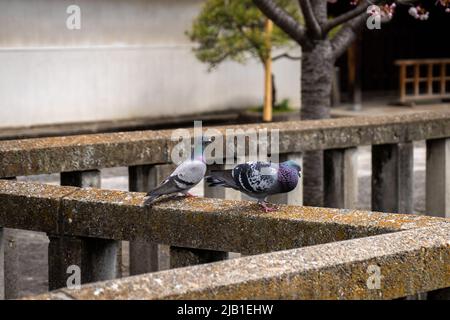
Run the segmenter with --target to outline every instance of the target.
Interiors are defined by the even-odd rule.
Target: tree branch
[[[345,51],[355,39],[357,35],[367,18],[367,14],[363,14],[347,22],[343,27],[331,40],[331,47],[332,45],[334,59],[337,59],[340,55],[344,53]]]
[[[315,38],[320,39],[322,36],[322,29],[317,20],[314,14],[314,13],[313,9],[309,0],[298,0],[300,6],[304,17],[306,26],[307,28],[307,32],[311,32],[311,33],[314,37]]]
[[[253,3],[270,19],[281,29],[286,33],[299,44],[302,46],[310,46],[309,40],[307,38],[303,26],[290,15],[282,8],[277,5],[273,0],[253,0]]]
[[[333,19],[327,21],[323,27],[323,33],[326,34],[332,29],[337,26],[350,20],[366,12],[368,7],[371,5],[377,5],[375,4],[382,2],[380,1],[376,1],[372,0],[372,1],[365,0],[355,8],[352,10],[348,11],[345,13],[340,15]]]

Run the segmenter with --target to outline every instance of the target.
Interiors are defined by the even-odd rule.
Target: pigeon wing
[[[192,188],[196,185],[202,180],[206,170],[206,166],[203,162],[199,161],[193,161],[189,160],[189,161],[184,162],[176,168],[174,172],[158,186],[154,189],[147,193],[148,198],[145,202],[145,204],[151,204],[154,200],[160,196],[180,192],[186,192]]]
[[[236,166],[233,171],[233,176],[236,183],[242,191],[249,193],[256,194],[264,194],[269,192],[273,189],[277,182],[277,178],[278,168],[274,165],[268,162],[263,162],[260,161],[256,162],[249,162]]]

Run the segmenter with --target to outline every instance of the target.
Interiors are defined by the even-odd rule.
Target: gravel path
[[[18,284],[19,292],[19,296],[25,296],[45,292],[47,291],[47,252],[48,240],[45,234],[35,232],[21,231],[17,233],[17,244],[20,252],[19,261],[19,274],[22,276]],[[358,155],[359,159],[358,165],[359,185],[359,208],[362,209],[370,210],[370,204],[371,186],[370,182],[371,172],[371,158],[370,147],[360,147]],[[424,142],[416,142],[414,152],[414,168],[415,174],[414,181],[415,191],[414,207],[415,213],[424,213],[425,159],[425,146]],[[128,184],[128,173],[126,168],[102,169],[102,187],[108,189],[127,190]],[[59,174],[53,174],[51,175],[46,175],[23,177],[17,178],[22,181],[34,181],[42,183],[59,184]],[[128,255],[127,243],[124,243],[124,261]],[[128,275],[128,266],[126,262],[123,267],[123,274]],[[198,187],[194,192],[200,196],[202,191]]]

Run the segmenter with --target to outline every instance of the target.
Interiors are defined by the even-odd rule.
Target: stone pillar
[[[426,151],[427,155],[426,160],[426,214],[432,216],[450,218],[450,138],[440,139],[427,140],[426,147]],[[427,295],[428,299],[433,300],[450,300],[450,287],[429,292]]]
[[[135,240],[130,242],[130,275],[135,275],[162,270],[170,269],[170,258],[169,260],[170,251],[169,246],[148,242],[144,240]],[[174,165],[141,165],[129,167],[129,190],[137,192],[147,192],[156,186],[174,169]]]
[[[283,204],[295,205],[299,205],[299,206],[303,205],[303,180],[301,177],[298,184],[295,189],[288,193],[281,194],[268,197],[268,201],[272,203]],[[289,153],[287,154],[281,154],[279,157],[279,161],[280,163],[285,161],[292,160],[296,161],[303,169],[302,153]]]
[[[450,138],[445,139],[441,139],[427,140],[426,147],[426,151],[427,155],[426,160],[426,213],[427,215],[450,218]]]
[[[20,277],[19,272],[19,254],[17,244],[19,230],[0,227],[0,299],[14,299],[19,297],[19,291],[18,282]],[[9,180],[15,180],[14,176],[9,178],[2,178]]]
[[[396,213],[413,213],[413,142],[405,142],[407,143],[376,145],[372,146],[372,210],[377,211]]]
[[[172,246],[170,249],[171,260],[170,261],[170,267],[175,268],[187,266],[224,260],[228,259],[228,253],[219,251],[187,248],[176,247]],[[240,193],[238,191],[220,187],[209,187],[204,180],[204,197],[237,200],[241,199]],[[207,176],[211,170],[220,170],[224,168],[231,169],[235,165],[212,165],[208,167]]]
[[[91,238],[62,236],[57,234],[55,235],[49,235],[49,288],[52,290],[66,286],[68,277],[71,275],[68,268],[72,266],[80,267],[81,277],[81,283],[95,282],[117,278],[120,274],[120,265],[119,261],[120,253],[120,241]],[[68,185],[80,187],[94,187],[99,188],[101,184],[100,173],[97,169],[92,171],[76,172],[67,172],[61,173],[61,185]]]
[[[358,150],[355,146],[351,148],[324,150],[324,206],[334,208],[343,208],[352,209],[356,208],[358,197],[357,155]]]
[[[4,234],[4,228],[0,228],[0,300],[4,300],[5,298],[5,293],[4,268],[4,249],[5,245]]]

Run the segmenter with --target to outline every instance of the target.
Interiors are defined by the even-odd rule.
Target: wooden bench
[[[450,99],[450,89],[447,89],[447,81],[450,81],[450,76],[447,71],[450,67],[450,59],[415,59],[413,60],[396,60],[395,64],[399,66],[399,87],[400,93],[399,102],[402,104],[413,104],[418,101],[437,99]],[[412,92],[407,91],[408,83],[412,83]],[[421,90],[420,83],[426,83],[426,87],[425,90]],[[412,76],[408,77],[408,68],[412,68]],[[426,73],[422,71],[426,68]],[[438,82],[438,86],[433,85]]]

